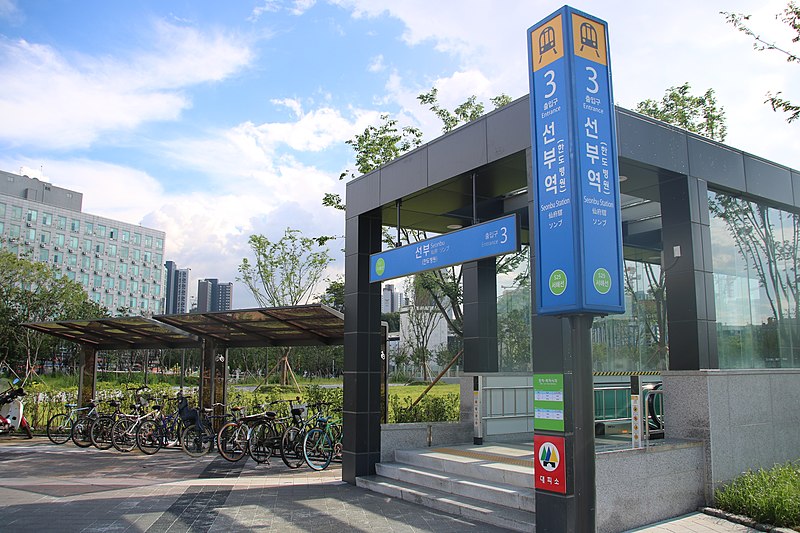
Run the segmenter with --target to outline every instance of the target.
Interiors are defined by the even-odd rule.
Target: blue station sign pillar
[[[595,456],[591,327],[594,316],[624,312],[624,288],[618,168],[607,24],[595,17],[565,6],[527,30],[531,102],[533,207],[536,314],[568,318],[570,330],[569,342],[562,353],[534,353],[536,484],[537,531],[595,531]]]

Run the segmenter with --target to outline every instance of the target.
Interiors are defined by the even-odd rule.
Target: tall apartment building
[[[197,306],[197,312],[226,311],[232,309],[233,291],[233,282],[227,282],[220,283],[218,279],[211,278],[198,281]]]
[[[182,314],[187,312],[189,273],[189,268],[179,269],[174,261],[166,261],[165,265],[166,269],[165,284],[165,314]]]
[[[135,314],[159,314],[163,312],[163,259],[165,232],[82,212],[82,193],[66,189],[26,176],[0,171],[0,247],[35,261],[49,264],[62,275],[81,284],[86,290],[90,299],[106,307],[114,315],[121,309],[128,309]]]
[[[404,305],[404,298],[403,294],[395,290],[395,286],[392,284],[384,284],[382,288],[381,301],[381,313],[390,313],[399,311]]]

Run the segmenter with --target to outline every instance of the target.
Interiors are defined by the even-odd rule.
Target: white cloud
[[[0,19],[15,20],[21,15],[19,9],[16,4],[15,0],[0,0]]]
[[[370,63],[366,69],[370,72],[375,73],[385,71],[386,67],[384,63],[384,58],[382,54],[373,57]]]
[[[161,21],[154,25],[152,38],[153,50],[135,52],[131,57],[79,56],[67,57],[51,46],[21,41],[0,40],[0,135],[0,141],[15,146],[31,143],[37,146],[62,149],[91,146],[100,136],[110,132],[131,130],[146,122],[177,119],[192,103],[182,89],[195,84],[218,81],[234,74],[249,64],[253,56],[246,42],[239,38],[218,32],[202,33],[195,29],[175,26]]]
[[[632,10],[628,1],[612,0],[583,8],[608,21],[613,65],[615,101],[624,107],[634,108],[638,102],[647,98],[659,99],[668,87],[688,82],[699,92],[714,87],[719,102],[728,112],[728,144],[795,168],[800,167],[800,138],[797,134],[797,125],[788,125],[763,102],[767,91],[784,90],[788,98],[800,99],[799,65],[786,63],[781,56],[752,50],[752,40],[727,23],[720,11],[750,13],[752,26],[768,40],[791,46],[789,29],[774,17],[786,7],[784,0],[767,0],[756,5],[742,0],[718,0],[703,2],[679,0],[665,4],[656,3],[645,9]],[[455,73],[433,81],[443,87],[446,79],[453,78],[453,90],[467,90],[454,100],[460,101],[471,94],[497,95],[504,92],[515,98],[528,92],[527,63],[525,37],[527,28],[561,7],[561,0],[493,3],[477,0],[429,2],[421,0],[399,2],[388,0],[331,0],[357,17],[392,17],[404,23],[403,41],[410,47],[430,43],[436,50],[450,55],[458,61]],[[408,112],[418,117],[418,104],[407,97],[429,89],[401,79],[402,74],[391,73],[387,89]],[[459,74],[474,72],[489,83],[477,81],[473,88],[457,84]],[[442,88],[440,99],[450,98]]]

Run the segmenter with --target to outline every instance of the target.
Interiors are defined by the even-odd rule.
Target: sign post
[[[527,30],[532,135],[533,217],[535,241],[536,314],[569,318],[571,338],[563,354],[538,354],[534,357],[536,484],[537,532],[595,532],[595,455],[591,327],[594,316],[624,312],[623,265],[617,153],[607,27],[605,21],[565,6]],[[542,381],[542,376],[555,376],[562,388],[563,404],[552,405],[553,381]]]

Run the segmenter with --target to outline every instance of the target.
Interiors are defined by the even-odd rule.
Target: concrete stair
[[[399,498],[444,512],[515,531],[535,532],[535,502],[533,484],[533,446],[494,445],[480,446],[469,446],[396,451],[395,462],[376,464],[376,475],[357,478],[357,485],[388,496]]]

